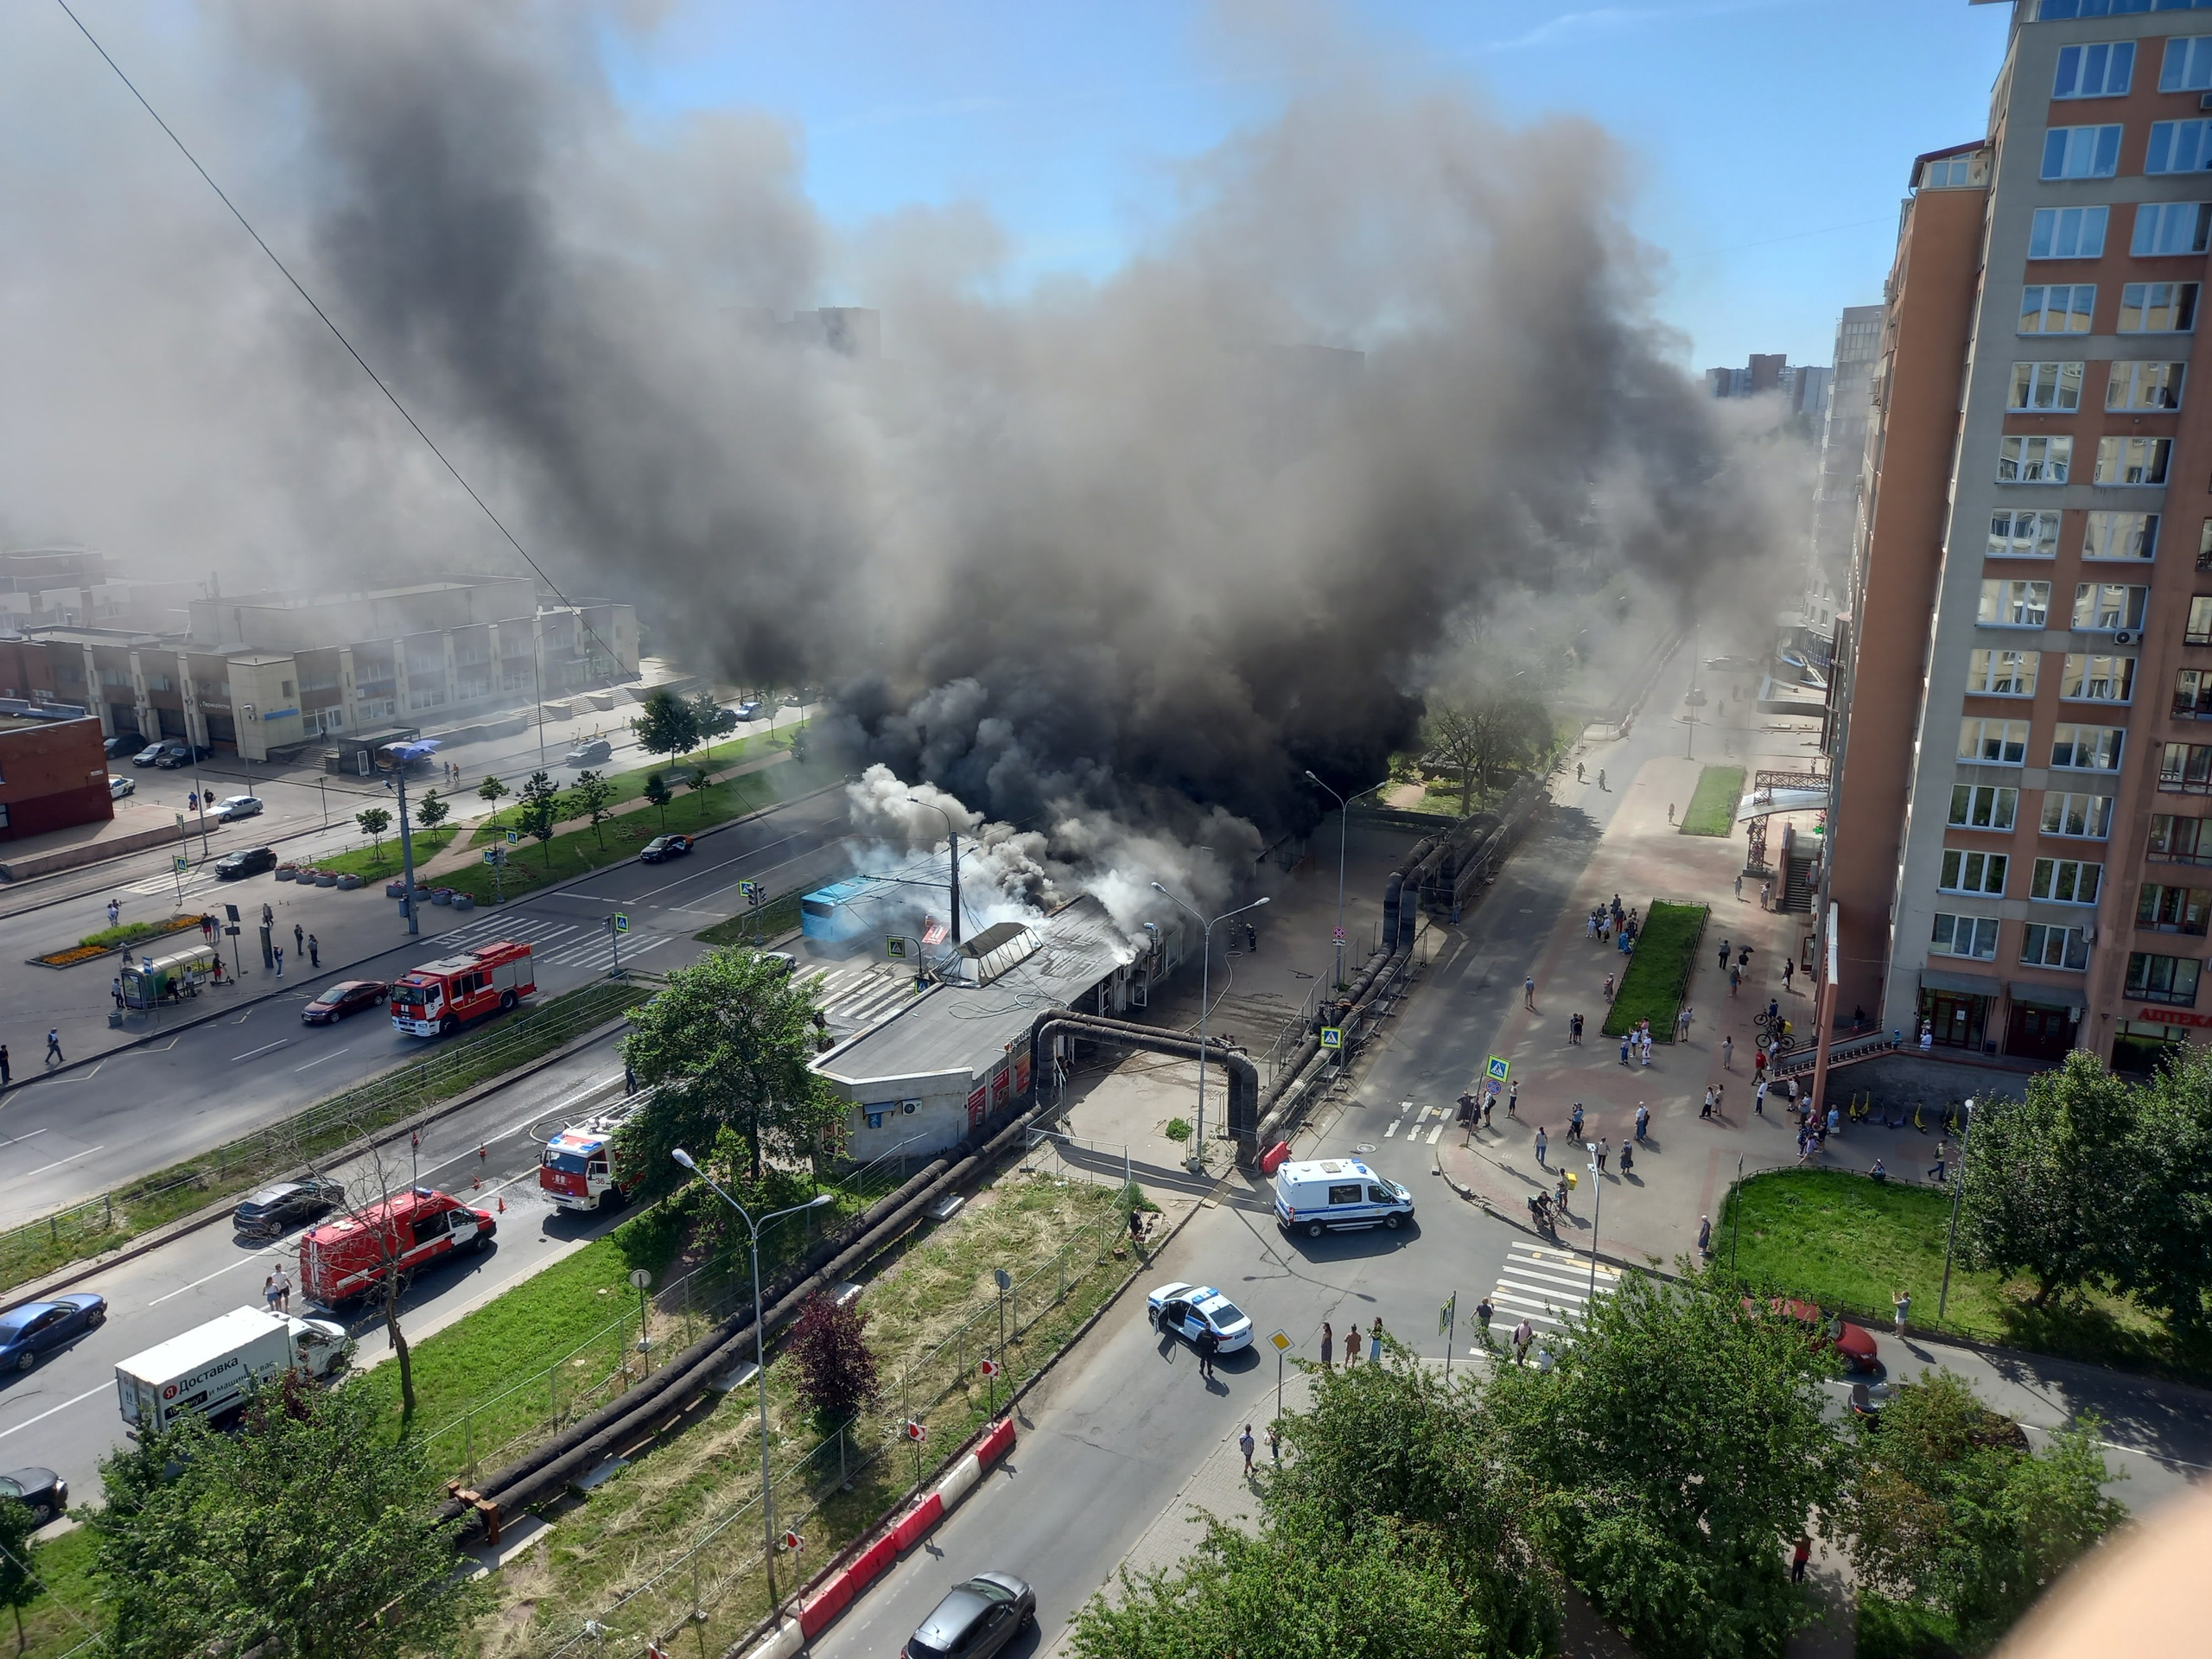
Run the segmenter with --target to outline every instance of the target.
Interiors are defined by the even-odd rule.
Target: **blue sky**
[[[1792,361],[1828,362],[1840,308],[1878,300],[1911,156],[1981,134],[2012,7],[1942,0],[1371,0],[1283,23],[1284,7],[1224,9],[1152,0],[1084,6],[987,0],[674,0],[644,35],[606,37],[616,92],[642,118],[734,104],[767,111],[798,135],[809,194],[830,220],[848,228],[907,203],[982,202],[1008,233],[1014,278],[1111,270],[1169,204],[1174,164],[1272,111],[1340,47],[1310,43],[1332,33],[1406,79],[1461,79],[1517,118],[1574,111],[1610,127],[1640,160],[1636,226],[1669,260],[1658,308],[1690,339],[1688,367],[1741,363],[1751,351],[1787,351]]]

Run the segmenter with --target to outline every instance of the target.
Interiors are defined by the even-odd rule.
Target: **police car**
[[[1154,1325],[1195,1342],[1204,1332],[1211,1329],[1217,1339],[1217,1352],[1229,1353],[1249,1347],[1253,1339],[1253,1322],[1217,1288],[1178,1282],[1163,1285],[1147,1296],[1148,1317]]]

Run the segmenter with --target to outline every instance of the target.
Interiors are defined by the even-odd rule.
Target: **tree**
[[[1483,692],[1464,702],[1440,702],[1432,707],[1423,728],[1424,759],[1457,774],[1460,783],[1459,809],[1462,817],[1471,812],[1476,790],[1488,791],[1492,774],[1501,767],[1529,763],[1545,752],[1553,738],[1549,716],[1541,702],[1533,697]]]
[[[1878,1421],[1862,1424],[1856,1440],[1856,1465],[1843,1510],[1859,1584],[1882,1596],[1930,1607],[1951,1623],[1961,1649],[1979,1653],[1994,1643],[2067,1567],[2122,1519],[2123,1508],[2100,1490],[2110,1475],[2094,1444],[2099,1426],[2088,1420],[2055,1435],[2042,1454],[2033,1452],[2018,1426],[1982,1405],[1965,1380],[1946,1370],[1898,1388]]]
[[[2130,1085],[2109,1074],[2094,1055],[2075,1050],[2058,1069],[2030,1078],[2024,1101],[1995,1100],[1978,1105],[1973,1116],[1961,1199],[1961,1238],[1969,1259],[2006,1274],[2026,1273],[2037,1281],[2032,1305],[2041,1308],[2056,1293],[2079,1288],[2112,1264],[2124,1197],[2140,1177],[2126,1149],[2137,1108]]]
[[[26,1643],[21,1610],[38,1597],[42,1587],[35,1572],[35,1533],[39,1524],[29,1506],[11,1497],[0,1497],[0,1602],[12,1610],[18,1639],[18,1654],[23,1652]]]
[[[2107,1228],[2108,1276],[2145,1306],[2160,1311],[2183,1341],[2201,1338],[2208,1325],[2207,1296],[2212,1290],[2212,1051],[2193,1047],[2164,1065],[2148,1085],[2135,1090],[2128,1146],[2114,1169],[2121,1182],[2111,1198],[2120,1224]]]
[[[434,831],[449,817],[450,808],[435,789],[427,792],[416,807],[416,820],[425,831]]]
[[[371,806],[355,813],[355,821],[363,832],[372,836],[375,855],[380,856],[381,836],[391,828],[392,818],[391,811],[382,806]]]
[[[864,1338],[867,1316],[851,1303],[842,1306],[818,1291],[804,1303],[790,1339],[790,1349],[798,1370],[798,1393],[823,1426],[842,1425],[880,1397],[877,1363]]]
[[[666,827],[665,815],[667,807],[674,798],[661,772],[654,771],[647,775],[643,788],[644,798],[658,810],[661,829],[665,832]]]
[[[694,735],[694,746],[708,745],[711,759],[711,745],[714,736],[726,728],[724,712],[718,703],[710,686],[700,690],[689,703]]]
[[[499,821],[498,803],[511,792],[507,785],[495,775],[487,774],[476,790],[480,798],[494,809],[491,822],[496,826]]]
[[[1586,1315],[1551,1374],[1506,1364],[1484,1386],[1484,1404],[1497,1429],[1498,1454],[1520,1471],[1533,1494],[1529,1520],[1544,1553],[1649,1659],[1742,1659],[1778,1652],[1789,1630],[1812,1617],[1783,1567],[1790,1541],[1836,1503],[1848,1465],[1845,1443],[1824,1417],[1821,1385],[1834,1362],[1807,1342],[1802,1325],[1705,1281],[1664,1285],[1630,1273]]]
[[[578,815],[588,817],[598,845],[604,846],[601,825],[610,815],[615,795],[615,786],[598,772],[588,769],[580,772],[569,797]]]
[[[642,713],[630,722],[642,746],[649,753],[675,755],[687,753],[696,746],[700,734],[696,708],[693,704],[664,689],[655,691],[645,702]]]
[[[539,841],[544,850],[547,870],[550,871],[550,845],[559,815],[559,792],[544,770],[533,771],[518,795],[518,820],[523,832]]]
[[[715,951],[691,968],[671,970],[664,988],[632,1015],[633,1031],[623,1042],[625,1058],[639,1084],[658,1088],[652,1104],[623,1124],[626,1154],[657,1190],[672,1183],[677,1173],[670,1153],[680,1145],[701,1158],[720,1157],[736,1179],[760,1180],[768,1155],[793,1160],[806,1159],[843,1121],[845,1105],[810,1068],[818,979],[799,982],[780,963],[747,949],[734,948]]]
[[[247,1404],[239,1433],[217,1433],[194,1415],[108,1458],[101,1466],[106,1504],[87,1516],[109,1618],[106,1650],[124,1659],[181,1659],[213,1653],[257,1654],[263,1659],[351,1659],[367,1652],[455,1651],[480,1597],[455,1574],[455,1531],[432,1518],[437,1485],[416,1436],[391,1434],[374,1389],[354,1387],[330,1393],[289,1376],[262,1388]]]

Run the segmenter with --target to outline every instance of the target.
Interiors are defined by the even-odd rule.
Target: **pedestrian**
[[[1540,1374],[1548,1374],[1553,1370],[1555,1361],[1548,1345],[1539,1345],[1536,1355],[1536,1368]]]
[[[276,1273],[272,1272],[264,1280],[264,1292],[265,1304],[273,1313],[276,1308],[282,1294],[278,1287]]]
[[[1770,908],[1772,892],[1772,880],[1769,879],[1762,881],[1760,898],[1760,903],[1763,908]]]
[[[1732,1069],[1732,1035],[1724,1036],[1723,1047],[1724,1070]]]
[[[1739,871],[1734,879],[1735,896],[1739,902],[1743,895],[1743,874]]]
[[[1243,1458],[1244,1472],[1248,1478],[1252,1473],[1254,1455],[1257,1446],[1251,1426],[1249,1422],[1243,1428],[1238,1440],[1238,1445]]]
[[[1143,1235],[1143,1220],[1141,1209],[1133,1207],[1129,1213],[1128,1226],[1132,1244],[1141,1246]]]
[[[284,954],[280,944],[273,948],[273,953],[276,977],[280,981],[283,976]]]
[[[1730,942],[1724,938],[1719,946],[1718,967],[1725,971],[1728,965],[1731,950]]]
[[[3,1090],[11,1084],[11,1071],[8,1047],[3,1044],[0,1044],[0,1090]]]
[[[1604,995],[1606,1001],[1610,1004],[1614,1001],[1615,990],[1614,976],[1609,973],[1605,976],[1604,982]]]
[[[1276,1427],[1272,1422],[1266,1436],[1266,1444],[1270,1454],[1271,1459],[1279,1467],[1281,1458],[1280,1440]]]
[[[1546,1159],[1548,1145],[1548,1139],[1545,1128],[1540,1125],[1535,1132],[1535,1147],[1536,1160],[1541,1167],[1546,1166]]]
[[[1494,1317],[1495,1308],[1485,1295],[1478,1300],[1475,1310],[1484,1339],[1487,1344],[1489,1330]]]
[[[296,921],[294,931],[296,943],[296,960],[297,955],[304,953],[305,944],[305,934],[303,926]]]
[[[1840,1128],[1840,1110],[1832,1103],[1826,1117],[1826,1133],[1830,1135],[1839,1133]]]
[[[1528,1351],[1534,1339],[1533,1327],[1525,1315],[1516,1325],[1510,1336],[1516,1364],[1525,1364]]]
[[[1755,1081],[1764,1082],[1768,1063],[1768,1051],[1763,1043],[1755,1047],[1754,1067]]]
[[[1516,1115],[1517,1108],[1518,1083],[1516,1081],[1510,1084],[1508,1096],[1509,1118],[1513,1118]]]
[[[277,1308],[280,1313],[289,1313],[292,1286],[284,1266],[280,1261],[276,1269],[274,1277],[277,1293]]]
[[[1199,1373],[1203,1380],[1211,1381],[1214,1376],[1213,1368],[1214,1356],[1218,1345],[1218,1338],[1210,1327],[1201,1331],[1194,1344],[1199,1362]]]
[[[1362,1332],[1359,1324],[1356,1320],[1347,1332],[1344,1341],[1345,1363],[1348,1370],[1356,1367],[1359,1359],[1362,1339]]]
[[[1642,1033],[1641,1043],[1641,1057],[1643,1066],[1648,1069],[1652,1062],[1654,1048],[1654,1039],[1648,1028]]]
[[[1334,1341],[1332,1330],[1330,1323],[1325,1320],[1320,1340],[1320,1359],[1325,1370],[1332,1370]]]
[[[1481,1105],[1483,1126],[1486,1128],[1491,1127],[1497,1100],[1495,1094],[1485,1095]],[[1510,1103],[1509,1116],[1512,1116]]]
[[[1697,1248],[1701,1256],[1710,1256],[1711,1225],[1709,1216],[1701,1215],[1697,1243]]]
[[[1595,1155],[1598,1170],[1600,1174],[1605,1173],[1610,1150],[1609,1138],[1600,1136]]]
[[[1732,997],[1737,995],[1740,988],[1741,976],[1738,970],[1731,968],[1729,971],[1729,985]]]
[[[46,1039],[46,1057],[48,1063],[65,1063],[60,1046],[58,1027],[50,1028]]]
[[[1554,1203],[1560,1214],[1569,1215],[1568,1202],[1571,1191],[1571,1183],[1566,1172],[1560,1171],[1554,1191]]]
[[[1700,1116],[1701,1119],[1709,1119],[1713,1116],[1714,1103],[1714,1089],[1709,1084],[1704,1092]]]
[[[1635,1115],[1635,1139],[1640,1142],[1645,1140],[1649,1116],[1648,1106],[1640,1101],[1637,1105]]]
[[[1475,1103],[1471,1093],[1463,1091],[1458,1098],[1456,1120],[1460,1125],[1472,1127],[1475,1112]]]
[[[1725,1093],[1725,1084],[1715,1084],[1713,1094],[1713,1105],[1715,1118],[1724,1117]]]
[[[106,905],[106,913],[110,928],[118,925],[119,921],[119,902],[116,898],[111,897]]]
[[[1688,1005],[1684,1005],[1679,1012],[1676,1020],[1676,1041],[1686,1042],[1688,1030],[1693,1018],[1692,1010]]]
[[[1811,1551],[1811,1541],[1808,1536],[1801,1533],[1794,1543],[1791,1568],[1791,1580],[1793,1583],[1802,1583],[1804,1579]]]
[[[1524,976],[1524,1007],[1533,1012],[1535,1007],[1534,1000],[1535,982],[1532,975]]]
[[[1670,802],[1668,806],[1668,819],[1670,825],[1674,825],[1675,819],[1675,808],[1674,804]]]
[[[1755,1114],[1764,1117],[1764,1103],[1769,1085],[1762,1077],[1755,1084]]]
[[[119,976],[111,979],[111,994],[116,1009],[120,1012],[124,1007],[124,993]]]
[[[1585,767],[1584,763],[1578,761],[1576,768],[1578,785],[1585,782]]]
[[[319,969],[319,941],[315,934],[309,933],[306,938],[306,947],[309,956],[312,969]]]
[[[1633,1142],[1624,1141],[1620,1156],[1620,1169],[1624,1177],[1633,1169]]]
[[[1586,938],[1594,939],[1597,934],[1599,912],[1593,909],[1586,918]]]
[[[1569,1140],[1577,1144],[1583,1142],[1584,1110],[1581,1103],[1574,1103],[1571,1112],[1569,1128]]]
[[[1909,1292],[1900,1289],[1892,1292],[1892,1299],[1895,1319],[1895,1334],[1900,1338],[1904,1336],[1910,1308],[1911,1298]]]
[[[1936,1185],[1942,1185],[1945,1180],[1947,1163],[1945,1141],[1940,1137],[1936,1149],[1934,1165],[1929,1173]]]
[[[204,913],[200,918],[200,926],[205,942],[212,943],[213,938],[213,918],[211,913]]]
[[[1783,963],[1783,977],[1785,994],[1791,991],[1794,969],[1794,960],[1786,957]]]
[[[1630,1052],[1633,1039],[1631,1033],[1624,1033],[1622,1037],[1619,1052],[1619,1065],[1624,1068],[1630,1065]]]
[[[1570,1017],[1570,1040],[1573,1045],[1581,1045],[1585,1027],[1585,1016],[1578,1011]]]
[[[273,926],[273,907],[265,901],[261,909],[261,925],[264,927]]]

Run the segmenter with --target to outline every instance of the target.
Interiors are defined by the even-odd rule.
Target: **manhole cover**
[[[1376,1143],[1357,1143],[1352,1149],[1355,1153],[1363,1154],[1371,1153],[1376,1150]]]

